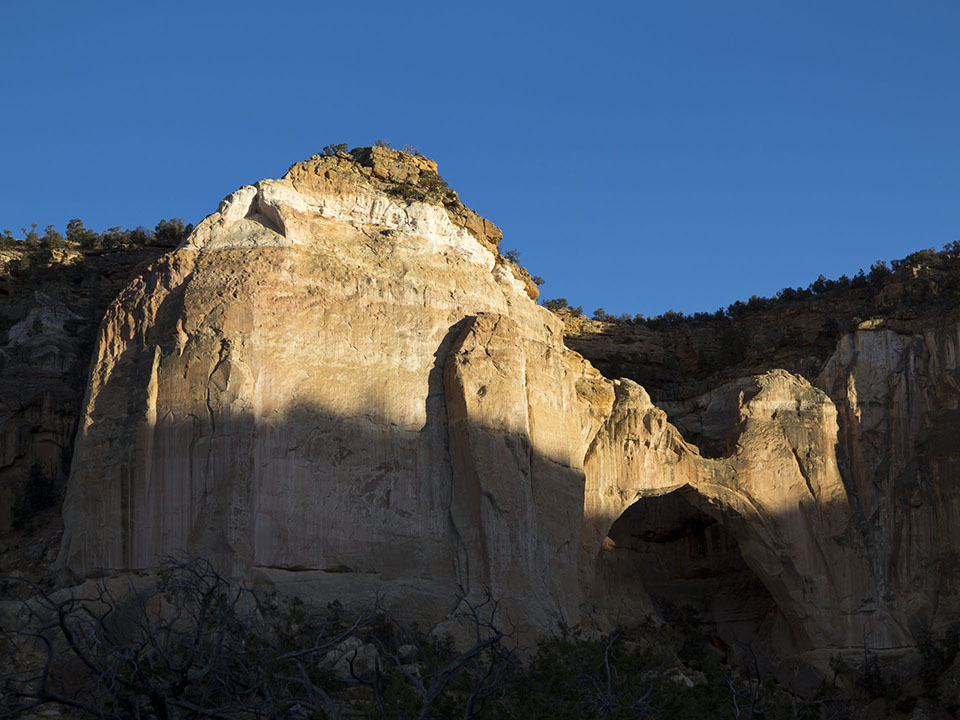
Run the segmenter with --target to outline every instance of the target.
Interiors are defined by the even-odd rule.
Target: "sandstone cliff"
[[[67,531],[60,562],[78,573],[151,566],[162,554],[184,549],[216,557],[236,569],[307,583],[311,572],[333,597],[390,581],[411,604],[420,591],[446,602],[472,570],[457,566],[457,524],[450,518],[454,490],[443,367],[467,320],[483,313],[513,318],[529,340],[563,356],[562,323],[533,302],[524,274],[496,253],[499,230],[467,209],[438,181],[432,161],[383,148],[318,158],[294,166],[284,179],[245,187],[227,198],[178,251],[163,258],[123,291],[103,321],[64,512]]]
[[[438,176],[434,162],[384,147],[318,156],[293,166],[284,178],[249,185],[228,196],[177,250],[154,262],[120,293],[101,324],[64,506],[65,534],[57,564],[62,578],[154,566],[163,555],[185,551],[210,557],[231,571],[319,597],[366,600],[375,590],[401,611],[436,624],[449,611],[455,593],[492,591],[530,628],[550,631],[559,623],[608,626],[693,605],[722,637],[772,656],[792,650],[821,665],[833,649],[905,647],[920,625],[934,623],[952,586],[943,573],[919,571],[914,563],[941,540],[943,569],[951,536],[932,527],[922,498],[933,491],[952,502],[948,488],[913,472],[924,449],[942,477],[954,466],[950,441],[931,430],[930,412],[949,417],[957,405],[929,388],[951,385],[955,358],[949,327],[920,343],[845,336],[815,385],[772,364],[671,399],[680,428],[711,446],[707,454],[688,442],[643,388],[631,380],[607,378],[565,344],[562,319],[536,304],[530,276],[498,254],[499,229],[466,208]],[[946,504],[938,527],[957,527]],[[895,595],[922,572],[922,588]]]
[[[884,638],[865,632],[863,642],[870,648],[905,648],[925,633],[955,624],[960,613],[956,583],[957,499],[953,481],[960,459],[957,455],[957,336],[960,326],[955,303],[957,249],[955,245],[938,254],[922,250],[868,288],[853,289],[793,303],[772,303],[765,309],[732,317],[685,321],[661,328],[620,322],[597,322],[561,313],[567,324],[566,342],[602,367],[642,380],[686,440],[695,441],[703,453],[722,460],[741,451],[742,413],[738,399],[747,380],[737,377],[785,366],[820,390],[838,420],[832,444],[853,523],[838,537],[845,548],[853,544],[859,559],[863,608],[873,608],[853,621],[868,628],[870,616]],[[810,447],[811,457],[822,452]]]

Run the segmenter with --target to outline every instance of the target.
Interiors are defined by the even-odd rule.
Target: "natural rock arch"
[[[584,523],[581,539],[580,578],[586,613],[601,614],[603,587],[596,562],[612,528],[637,500],[681,492],[699,512],[725,523],[745,563],[760,580],[792,628],[797,649],[861,646],[865,636],[873,647],[894,647],[904,642],[898,627],[890,623],[878,605],[874,583],[862,564],[858,539],[834,453],[837,434],[836,410],[825,394],[785,371],[774,371],[739,384],[727,401],[739,422],[730,457],[705,458],[679,434],[640,386],[627,380],[617,381],[614,405],[591,445],[585,459]]]
[[[711,509],[706,498],[689,486],[637,499],[612,524],[595,559],[595,604],[606,616],[624,624],[646,618],[694,624],[699,633],[714,638],[717,646],[726,648],[729,660],[759,662],[763,670],[776,666],[776,656],[788,648],[798,649],[798,642],[777,603],[757,573],[745,562],[737,539],[724,516]]]

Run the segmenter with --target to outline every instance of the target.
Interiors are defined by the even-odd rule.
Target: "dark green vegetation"
[[[345,143],[333,144],[325,146],[319,155],[326,156],[334,156],[340,154],[347,156],[351,156],[359,150],[364,148],[356,148],[348,152],[348,144]],[[418,149],[415,145],[405,144],[399,149],[403,152],[413,155],[419,155]],[[374,144],[374,147],[385,148],[391,148],[392,144],[388,140],[382,139],[377,139]]]
[[[588,358],[606,377],[627,377],[641,384],[657,403],[689,400],[729,380],[781,368],[814,382],[846,333],[882,327],[896,331],[914,332],[917,322],[947,322],[960,309],[960,242],[948,244],[942,251],[922,250],[890,263],[875,262],[870,271],[832,281],[820,277],[807,288],[783,289],[775,298],[751,298],[712,313],[698,313],[688,316],[672,311],[651,319],[641,315],[615,317],[600,309],[593,315],[599,323],[582,318],[582,309],[571,307],[565,298],[544,301],[544,306],[560,315],[567,323],[566,345]],[[699,444],[701,439],[692,435],[686,439]]]
[[[531,648],[517,647],[521,636],[502,614],[494,598],[462,599],[452,619],[460,640],[422,633],[377,608],[367,614],[349,614],[337,603],[314,609],[297,600],[264,593],[222,576],[203,560],[170,560],[156,575],[104,583],[83,598],[66,592],[35,595],[20,606],[15,627],[6,626],[0,637],[0,717],[13,717],[50,706],[80,718],[318,718],[547,718],[554,720],[664,718],[807,718],[848,717],[850,706],[828,687],[812,699],[801,700],[759,673],[733,669],[699,632],[692,616],[668,630],[648,625],[607,635],[564,632]]]
[[[500,248],[501,259],[508,261],[517,268],[530,279],[531,282],[538,286],[542,286],[546,281],[540,276],[531,275],[527,269],[520,264],[520,254],[518,250],[514,249],[505,250]]]
[[[926,249],[915,252],[902,259],[890,261],[876,261],[867,273],[862,269],[852,278],[845,275],[833,280],[820,276],[805,288],[784,288],[771,298],[753,295],[746,301],[739,300],[714,312],[699,312],[689,315],[672,310],[648,319],[642,314],[613,316],[599,307],[592,315],[593,319],[603,322],[640,325],[659,330],[687,323],[739,318],[789,304],[817,298],[834,298],[851,290],[858,290],[878,302],[878,310],[896,310],[896,304],[879,297],[881,289],[892,280],[908,281],[916,287],[911,301],[944,304],[960,302],[960,241],[947,244],[941,251]],[[582,307],[572,308],[564,297],[543,301],[543,305],[553,311],[567,309],[575,316],[582,315]]]
[[[408,201],[430,202],[443,204],[459,202],[456,194],[436,172],[425,170],[414,180],[409,180],[396,184],[389,192]]]
[[[57,252],[77,252],[83,255],[155,248],[174,248],[188,236],[194,227],[178,218],[160,221],[153,231],[141,226],[134,229],[124,229],[118,226],[99,233],[85,227],[80,219],[73,219],[67,223],[65,235],[58,232],[53,225],[47,225],[42,234],[38,233],[36,222],[29,228],[22,228],[23,237],[15,237],[9,229],[5,229],[0,237],[0,251],[7,250],[21,251],[22,255],[10,264],[11,275],[22,277],[34,275],[38,265],[48,266]]]
[[[183,241],[193,227],[179,219],[161,220],[154,229],[113,227],[101,233],[86,228],[80,219],[71,220],[62,233],[52,226],[25,228],[20,238],[7,229],[0,234],[0,395],[3,399],[8,446],[8,460],[0,470],[0,529],[35,530],[35,519],[42,524],[63,493],[72,453],[72,444],[98,327],[108,306],[132,277],[148,264]]]
[[[52,225],[48,225],[41,235],[37,230],[37,223],[32,224],[31,228],[22,228],[23,238],[18,238],[7,228],[0,237],[0,249],[16,249],[34,251],[49,250],[79,249],[84,251],[136,249],[151,246],[175,247],[190,234],[194,226],[178,218],[167,220],[161,220],[153,231],[141,226],[134,229],[124,229],[118,226],[110,228],[101,233],[85,228],[81,220],[75,218],[67,223],[65,235],[61,235]]]
[[[31,466],[24,486],[13,507],[13,529],[20,529],[34,516],[38,513],[57,504],[59,500],[53,477],[46,473],[40,461],[35,461]]]
[[[950,627],[942,635],[937,636],[929,632],[922,633],[918,638],[917,647],[921,660],[920,676],[925,694],[931,697],[938,698],[940,694],[940,685],[943,675],[951,669],[960,653],[960,622]],[[950,709],[955,712],[960,708],[954,706]]]
[[[554,299],[545,299],[542,303],[544,307],[554,312],[562,311],[566,311],[575,317],[579,317],[583,315],[583,311],[582,306],[570,306],[566,298],[558,298]],[[597,310],[602,312],[602,308]]]
[[[459,198],[454,190],[433,170],[424,169],[395,184],[387,189],[387,193],[410,202],[416,201],[447,205],[460,205]],[[369,162],[370,147],[358,147],[347,151],[347,144],[332,144],[324,147],[320,155],[326,157],[337,156],[362,163]],[[374,147],[381,148],[390,148],[390,142],[378,139]],[[414,146],[404,146],[402,152],[409,154],[418,154]]]

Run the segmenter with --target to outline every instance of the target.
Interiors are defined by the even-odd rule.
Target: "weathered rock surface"
[[[681,540],[717,522],[728,538],[733,540],[745,566],[758,578],[790,628],[796,648],[809,649],[857,643],[867,631],[881,643],[887,629],[871,620],[873,587],[850,534],[852,515],[835,457],[836,413],[833,404],[823,393],[782,370],[745,381],[736,400],[739,430],[733,454],[726,458],[706,459],[688,445],[641,388],[627,380],[619,381],[617,403],[593,444],[585,462],[587,478],[582,570],[590,573],[590,558],[600,551],[602,567],[611,563],[610,555],[640,553],[633,572],[642,576],[653,547]],[[684,526],[683,516],[668,522],[663,536],[650,535],[653,525],[626,534],[624,547],[611,536],[611,527],[629,513],[636,513],[652,497],[675,494],[707,521],[702,528]],[[692,548],[688,561],[708,563],[714,548]],[[621,604],[616,593],[605,593],[602,581],[583,585],[599,589],[601,602]],[[674,597],[671,603],[696,605],[696,597]],[[710,593],[709,582],[698,591]],[[716,561],[727,564],[731,561],[718,556]],[[721,556],[731,549],[723,546]]]
[[[355,592],[391,581],[442,594],[444,604],[470,571],[456,566],[456,525],[450,520],[453,486],[443,367],[466,319],[483,313],[511,318],[532,341],[580,366],[584,362],[562,347],[562,323],[531,301],[521,274],[496,254],[494,225],[476,220],[449,195],[451,206],[393,196],[376,173],[378,158],[397,161],[399,152],[377,149],[367,165],[342,157],[319,158],[294,166],[285,179],[245,187],[227,198],[179,250],[163,258],[123,291],[103,322],[64,510],[66,529],[60,564],[82,575],[104,568],[134,568],[154,565],[163,554],[183,549],[217,558],[229,567],[274,576],[313,570],[329,585],[344,583]],[[433,172],[421,157],[405,156],[412,169]]]
[[[863,311],[859,290],[844,298],[831,319],[825,314],[830,304],[820,299],[805,303],[817,311],[803,314],[803,303],[790,305],[744,320],[692,323],[660,332],[637,326],[606,324],[585,320],[568,320],[568,330],[576,324],[585,334],[567,340],[588,354],[605,353],[643,376],[644,368],[624,361],[633,346],[646,358],[675,357],[664,347],[687,342],[692,349],[686,369],[677,373],[678,383],[663,379],[653,381],[661,406],[686,439],[695,440],[704,454],[721,459],[736,454],[740,431],[738,396],[751,380],[739,378],[702,390],[739,371],[736,366],[716,372],[696,365],[696,358],[708,357],[719,327],[743,330],[744,353],[739,369],[779,363],[805,375],[831,398],[837,409],[837,459],[854,522],[842,536],[844,544],[855,543],[869,584],[864,589],[864,608],[874,608],[854,621],[882,629],[876,637],[864,629],[864,638],[875,647],[911,646],[922,631],[937,632],[956,622],[960,611],[956,582],[957,498],[953,480],[960,464],[955,438],[960,434],[957,418],[957,335],[960,324],[954,312],[940,304],[924,306],[918,299],[926,286],[913,287],[894,275],[880,290],[881,299],[904,298],[915,304],[898,305],[902,311],[859,322],[851,332],[839,332],[831,354],[814,347],[832,325],[838,331],[844,316]],[[784,334],[800,335],[807,331],[808,342],[784,342]],[[765,333],[775,340],[765,352],[762,338]],[[926,278],[922,270],[914,271],[920,281]]]
[[[839,448],[844,473],[862,531],[879,598],[892,611],[907,637],[956,622],[960,608],[957,549],[960,544],[960,489],[955,481],[960,463],[960,364],[960,325],[944,317],[912,332],[891,322],[844,336],[816,382],[835,399],[841,420]]]
[[[65,484],[97,327],[105,310],[138,267],[170,248],[151,247],[123,252],[81,252],[77,250],[39,250],[6,248],[0,251],[0,431],[0,534],[7,533],[15,522],[16,505],[25,495],[32,471],[48,478],[53,492],[58,493]]]
[[[704,443],[705,452],[690,444],[639,384],[627,379],[609,380],[563,342],[563,321],[537,305],[529,275],[498,255],[499,229],[466,208],[438,177],[432,161],[381,147],[297,163],[281,180],[266,180],[232,193],[178,250],[158,260],[120,293],[102,323],[64,506],[65,534],[57,564],[65,576],[152,567],[165,555],[185,551],[213,558],[226,569],[331,599],[366,599],[376,590],[404,611],[436,623],[455,607],[454,594],[491,592],[531,629],[551,630],[557,622],[610,625],[693,605],[728,640],[805,653],[823,664],[832,649],[905,646],[955,591],[951,572],[958,529],[956,498],[948,482],[954,458],[956,332],[945,328],[916,338],[881,332],[845,336],[816,384],[781,369],[744,375],[703,390],[700,383],[674,394],[672,412],[683,431]]]

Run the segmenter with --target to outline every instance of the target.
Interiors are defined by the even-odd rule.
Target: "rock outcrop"
[[[845,336],[816,385],[782,369],[745,375],[698,394],[676,395],[673,412],[683,431],[710,446],[707,453],[690,444],[640,385],[628,379],[608,379],[564,343],[564,322],[538,304],[530,276],[498,253],[500,230],[465,207],[438,176],[433,161],[386,148],[364,148],[298,162],[281,180],[266,180],[236,191],[176,250],[153,263],[121,292],[101,324],[64,506],[65,534],[57,564],[64,577],[152,567],[165,555],[186,552],[210,557],[225,569],[322,597],[366,600],[375,590],[401,611],[436,624],[452,609],[456,593],[494,593],[529,629],[549,631],[561,623],[609,625],[694,606],[721,637],[775,654],[793,652],[823,666],[830,651],[856,647],[901,648],[936,617],[938,602],[955,591],[949,575],[958,501],[946,481],[957,460],[951,440],[956,404],[956,332],[906,338],[895,333]]]
[[[955,623],[960,613],[960,584],[957,573],[960,541],[960,491],[955,480],[960,463],[960,397],[958,353],[960,349],[960,324],[948,318],[933,318],[922,326],[905,327],[895,322],[880,323],[844,336],[816,382],[835,399],[840,417],[839,449],[844,475],[858,519],[880,602],[891,610],[906,637],[915,638],[923,632]]]
[[[430,160],[385,149],[372,149],[349,156],[318,157],[293,167],[284,179],[245,187],[228,197],[177,251],[161,259],[122,292],[103,320],[64,511],[66,530],[60,565],[82,575],[108,568],[150,567],[164,554],[184,550],[217,558],[230,569],[307,583],[311,575],[333,594],[365,592],[381,582],[436,616],[471,574],[489,571],[456,565],[458,524],[451,517],[455,489],[443,366],[471,317],[512,318],[520,340],[557,356],[557,369],[586,365],[562,346],[562,323],[531,300],[524,274],[496,253],[499,230],[463,207],[451,191],[443,190]],[[536,390],[552,399],[556,389],[546,386]],[[439,599],[415,600],[419,591]]]
[[[0,251],[0,534],[7,533],[19,518],[14,516],[28,493],[31,475],[42,475],[55,495],[65,484],[97,329],[106,308],[138,268],[170,248],[155,246],[121,252],[104,251],[84,253],[76,249],[45,250],[4,246]]]

